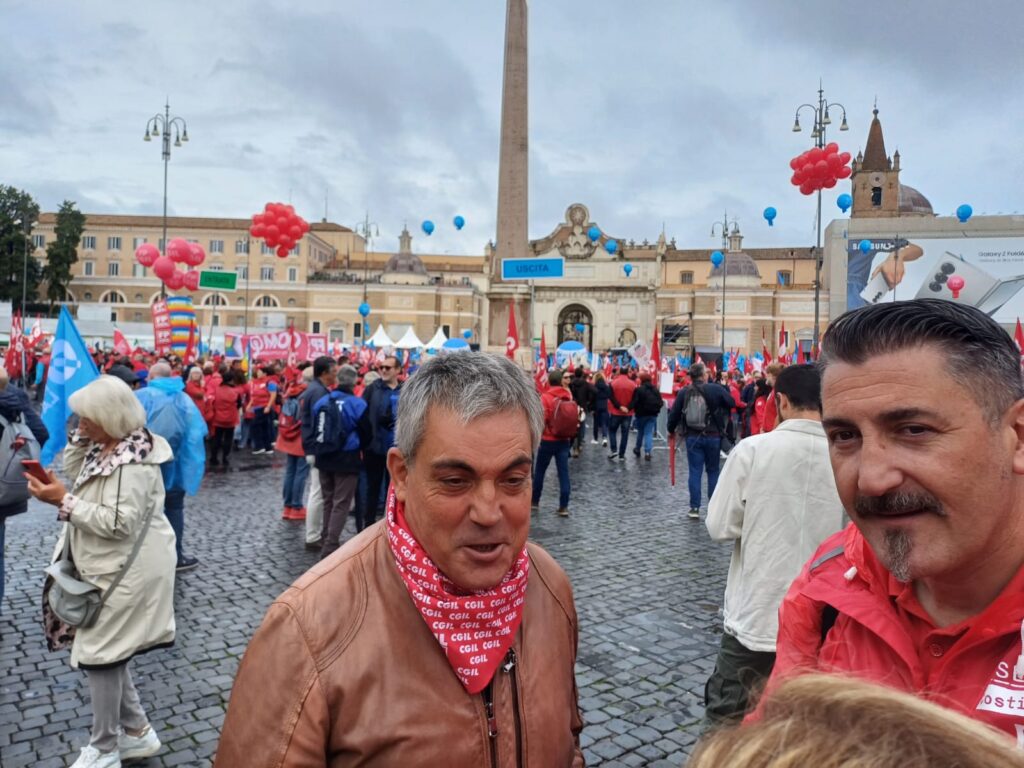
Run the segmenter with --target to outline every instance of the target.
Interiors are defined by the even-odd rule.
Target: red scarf
[[[528,555],[525,547],[499,585],[491,589],[467,594],[440,572],[408,528],[404,513],[404,505],[398,502],[393,490],[389,490],[386,523],[390,546],[400,574],[418,610],[444,651],[452,668],[469,694],[476,694],[487,686],[512,643],[522,619],[529,569]]]

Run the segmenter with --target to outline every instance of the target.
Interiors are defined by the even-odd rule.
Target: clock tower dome
[[[865,149],[853,160],[851,180],[853,200],[851,218],[887,218],[901,216],[913,216],[934,215],[930,202],[914,188],[901,184],[899,180],[900,168],[900,156],[898,151],[890,158],[886,153],[883,134],[877,107],[873,111],[873,116]]]

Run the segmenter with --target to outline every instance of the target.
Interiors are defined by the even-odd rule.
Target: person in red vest
[[[544,429],[537,452],[534,469],[531,512],[537,512],[543,488],[544,476],[551,461],[555,460],[559,483],[559,506],[557,512],[558,516],[567,517],[571,488],[569,470],[569,460],[571,445],[579,426],[579,408],[573,398],[568,386],[572,377],[559,369],[553,369],[548,376],[549,386],[540,396],[544,417]],[[577,416],[576,430],[569,430],[556,412],[556,408],[569,410]]]
[[[221,465],[227,468],[235,430],[239,423],[239,411],[242,406],[243,394],[234,374],[230,371],[225,371],[212,397],[210,411],[211,415],[210,424],[212,428],[210,459],[210,466],[215,467]]]
[[[767,399],[760,427],[760,432],[771,432],[776,426],[778,419],[777,407],[773,393]],[[769,387],[774,388],[775,379],[782,371],[787,366],[778,362],[773,362],[766,367],[765,381]]]
[[[608,405],[609,415],[609,444],[610,452],[608,459],[624,461],[628,442],[630,426],[634,415],[633,411],[630,407],[637,384],[635,380],[628,375],[626,370],[619,368],[616,373],[611,383],[611,392]]]
[[[264,366],[255,368],[255,377],[250,383],[249,403],[247,409],[253,416],[253,422],[251,428],[254,449],[252,453],[256,455],[268,454],[272,452],[271,443],[271,422],[273,418],[274,406],[277,399],[279,386],[272,366]]]

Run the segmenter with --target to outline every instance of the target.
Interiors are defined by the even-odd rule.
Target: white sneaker
[[[118,749],[122,760],[151,757],[157,754],[161,750],[162,745],[153,728],[149,727],[142,736],[132,736],[122,731],[118,736]]]
[[[107,753],[103,753],[93,746],[89,745],[82,749],[78,758],[72,765],[71,768],[121,768],[122,765],[120,755],[117,750]]]

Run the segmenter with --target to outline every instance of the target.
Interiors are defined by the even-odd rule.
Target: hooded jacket
[[[49,434],[45,426],[35,411],[26,393],[22,390],[9,384],[0,393],[0,415],[10,421],[16,420],[20,417],[36,439],[41,447],[48,440]],[[0,507],[0,520],[27,511],[28,500],[24,500]]]
[[[780,608],[776,663],[766,690],[765,700],[784,677],[803,671],[823,670],[850,674],[917,695],[986,723],[1016,738],[1024,722],[1024,649],[1021,635],[1024,619],[1024,568],[1020,569],[996,599],[980,613],[956,625],[930,631],[916,642],[906,614],[909,610],[920,622],[932,623],[915,598],[912,584],[902,585],[887,571],[853,523],[824,542],[793,583]],[[822,641],[823,621],[827,633]]]
[[[161,466],[165,490],[170,491],[184,490],[188,495],[195,495],[198,491],[205,469],[206,462],[204,440],[208,432],[206,422],[190,397],[184,393],[184,381],[179,377],[153,378],[146,388],[134,392],[146,410],[148,430],[166,439],[174,455]]]

